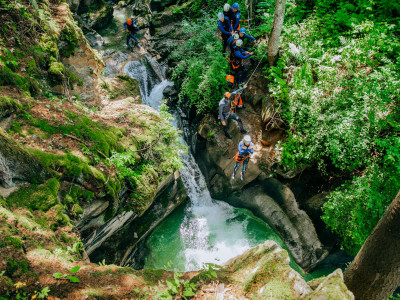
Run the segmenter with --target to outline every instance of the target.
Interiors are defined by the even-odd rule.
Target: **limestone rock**
[[[337,269],[337,270],[329,275],[313,292],[308,295],[307,300],[354,300],[355,298],[351,291],[348,290],[343,280],[343,274],[341,269]]]
[[[286,251],[282,249],[279,245],[272,241],[266,241],[265,243],[250,249],[241,255],[230,260],[224,264],[224,268],[231,270],[233,274],[232,277],[242,282],[244,291],[248,294],[252,294],[254,299],[266,299],[266,297],[270,297],[274,299],[303,299],[311,292],[311,288],[307,284],[300,274],[290,268],[289,265],[290,260]]]
[[[108,263],[113,263],[123,265],[131,265],[136,263],[135,256],[140,241],[145,237],[167,216],[181,203],[187,198],[181,179],[172,173],[168,178],[159,184],[154,199],[150,203],[148,208],[141,216],[137,215],[133,212],[124,212],[118,215],[97,229],[85,242],[87,252],[92,261],[101,261],[105,258]]]
[[[285,243],[297,263],[303,268],[310,269],[328,254],[320,242],[314,227],[310,219],[306,213],[299,209],[295,198],[291,190],[274,178],[269,178],[262,181],[255,182],[256,184],[241,191],[234,192],[231,196],[226,199],[227,202],[237,207],[247,208],[270,225],[280,236]]]

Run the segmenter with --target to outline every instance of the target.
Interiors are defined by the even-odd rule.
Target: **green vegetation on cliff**
[[[400,188],[399,97],[400,86],[399,57],[400,43],[398,25],[400,19],[392,2],[375,3],[368,1],[359,1],[357,6],[350,3],[319,0],[300,4],[288,3],[282,38],[282,50],[277,65],[267,70],[271,91],[279,113],[287,124],[287,140],[277,147],[282,164],[290,168],[317,166],[320,171],[330,176],[350,179],[330,194],[329,200],[324,206],[324,222],[343,239],[342,246],[351,253],[356,253],[377,223],[381,216]]]

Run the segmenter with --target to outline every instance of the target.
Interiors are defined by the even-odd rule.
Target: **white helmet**
[[[223,13],[221,12],[219,12],[218,15],[218,19],[220,20],[224,20],[225,17]]]
[[[224,11],[227,12],[230,10],[231,7],[227,2],[224,6]]]
[[[241,47],[243,46],[243,41],[241,39],[237,39],[239,40],[236,40],[236,46]]]
[[[244,141],[246,144],[250,144],[251,140],[251,139],[250,135],[245,135],[244,137]]]
[[[234,40],[238,40],[240,38],[239,35],[240,34],[235,33],[234,38]]]

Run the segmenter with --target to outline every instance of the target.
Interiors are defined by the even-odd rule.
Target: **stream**
[[[148,250],[143,262],[144,268],[165,269],[184,271],[200,270],[205,263],[221,264],[255,246],[263,243],[267,240],[273,240],[284,248],[286,248],[279,236],[263,221],[256,217],[248,210],[235,208],[222,201],[212,199],[204,178],[193,156],[189,153],[181,156],[185,168],[179,172],[190,200],[179,207],[157,226],[146,239],[145,246]],[[146,56],[147,61],[130,61],[125,66],[123,72],[139,82],[143,103],[158,110],[163,98],[163,92],[166,87],[174,84],[164,78],[164,68],[158,65],[156,61]],[[104,50],[108,49],[121,50],[125,41],[121,41],[121,36],[117,33],[129,14],[126,8],[118,9],[114,9],[114,19],[112,24],[107,28],[99,32],[106,42],[100,49]],[[307,280],[329,274],[339,266],[334,263],[318,269],[310,274],[305,274],[292,258],[290,266],[297,271]],[[177,127],[178,120],[174,120],[172,124]]]

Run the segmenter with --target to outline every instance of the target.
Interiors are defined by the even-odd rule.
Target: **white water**
[[[247,231],[247,220],[235,220],[238,216],[238,211],[225,202],[213,200],[208,190],[205,179],[202,174],[191,153],[181,156],[185,169],[180,170],[181,176],[187,193],[190,199],[190,203],[185,209],[183,220],[179,228],[179,242],[171,242],[180,245],[175,247],[174,251],[175,256],[184,259],[184,269],[187,271],[200,269],[206,263],[215,263],[220,264],[254,246],[260,242],[252,239]],[[163,92],[164,88],[172,83],[166,80],[157,83],[151,88],[151,79],[145,67],[139,62],[130,62],[125,67],[124,72],[133,78],[138,80],[140,85],[143,103],[158,109],[163,97]],[[167,247],[165,244],[160,247]]]
[[[201,268],[204,263],[222,263],[242,253],[251,247],[249,243],[247,232],[247,221],[233,221],[237,214],[233,207],[224,202],[218,201],[212,199],[206,185],[205,179],[191,153],[181,157],[186,169],[180,171],[183,182],[187,193],[191,201],[190,205],[186,209],[184,219],[180,227],[180,231],[182,242],[184,247],[185,265],[185,270],[197,270]]]

